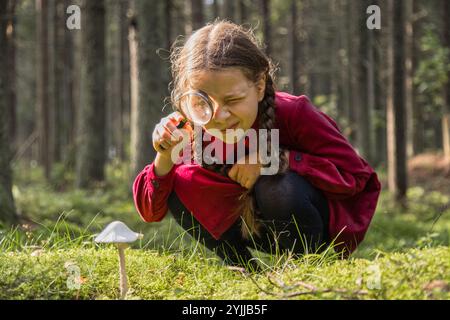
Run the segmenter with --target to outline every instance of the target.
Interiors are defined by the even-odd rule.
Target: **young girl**
[[[306,96],[297,96],[275,91],[272,75],[273,67],[269,59],[260,48],[252,33],[233,23],[218,21],[193,32],[185,44],[172,51],[172,103],[177,111],[159,121],[153,132],[153,146],[157,152],[155,160],[138,174],[133,185],[135,207],[145,222],[161,221],[169,210],[180,225],[196,239],[212,250],[228,264],[248,267],[253,261],[249,247],[271,253],[289,250],[295,254],[321,251],[333,241],[336,249],[347,257],[363,239],[375,210],[381,187],[376,174],[366,161],[360,157],[342,134],[333,119],[314,107]],[[197,101],[207,101],[211,108],[210,117],[201,127],[202,133],[212,138],[201,145],[203,149],[211,143],[234,144],[223,134],[225,129],[279,129],[278,173],[271,175],[261,175],[262,163],[239,163],[225,164],[230,153],[214,155],[222,161],[207,165],[205,161],[175,164],[171,151],[182,141],[177,125],[185,118],[191,126],[196,125],[193,112],[189,113],[189,103],[180,98],[186,96]],[[273,146],[268,133],[268,150]],[[193,146],[195,160],[198,146]],[[245,159],[250,159],[246,152]]]

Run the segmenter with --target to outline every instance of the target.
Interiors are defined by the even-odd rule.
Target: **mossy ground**
[[[118,299],[118,254],[113,247],[93,244],[93,236],[112,220],[122,220],[135,230],[145,234],[145,238],[126,251],[127,266],[130,288],[128,299],[426,299],[450,299],[450,210],[443,206],[450,201],[445,193],[425,191],[422,187],[411,187],[408,192],[409,206],[406,210],[396,206],[387,192],[383,192],[374,218],[365,240],[349,260],[339,260],[330,251],[320,255],[310,254],[297,259],[284,256],[257,255],[266,271],[249,274],[227,268],[211,253],[195,242],[168,216],[160,223],[146,224],[141,221],[134,209],[128,183],[124,182],[123,168],[117,166],[108,168],[108,183],[88,192],[67,188],[55,191],[55,187],[41,182],[42,178],[38,170],[28,170],[26,175],[16,168],[14,193],[19,211],[27,218],[22,227],[13,230],[3,229],[0,234],[0,299]]]

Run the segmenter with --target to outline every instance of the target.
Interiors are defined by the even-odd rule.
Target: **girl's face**
[[[227,143],[235,143],[234,130],[228,130],[228,135],[225,129],[241,129],[244,133],[251,128],[257,116],[258,110],[258,103],[264,98],[265,82],[264,76],[256,83],[249,80],[239,68],[227,68],[219,71],[215,70],[198,72],[190,84],[192,90],[200,90],[209,95],[214,107],[214,112],[211,121],[204,126],[205,131]],[[241,134],[236,136],[238,141],[245,135]]]

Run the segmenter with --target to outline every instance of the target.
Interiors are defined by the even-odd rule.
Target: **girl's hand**
[[[161,119],[161,121],[156,125],[152,135],[152,143],[154,148],[159,154],[159,155],[165,159],[171,159],[171,154],[174,147],[183,140],[183,135],[181,131],[176,127],[184,117],[180,113],[175,111],[169,115]]]
[[[261,166],[258,156],[256,156],[258,163],[256,164],[249,164],[249,156],[245,156],[245,163],[243,164],[235,163],[229,171],[228,175],[232,180],[237,182],[243,187],[247,189],[251,189],[257,180],[261,173]]]

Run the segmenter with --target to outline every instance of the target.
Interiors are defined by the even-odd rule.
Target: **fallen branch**
[[[303,295],[313,295],[327,293],[335,293],[346,294],[350,296],[367,295],[369,291],[365,290],[352,290],[337,288],[330,288],[320,289],[313,285],[300,281],[297,282],[291,285],[286,285],[281,279],[277,279],[273,278],[273,276],[269,274],[267,278],[270,284],[282,290],[282,293],[270,291],[262,287],[244,268],[234,267],[229,267],[230,270],[234,270],[238,271],[246,278],[250,279],[254,284],[260,291],[269,295],[276,296],[282,298],[290,298]],[[306,291],[302,291],[288,292],[299,287],[303,287],[307,289]]]

